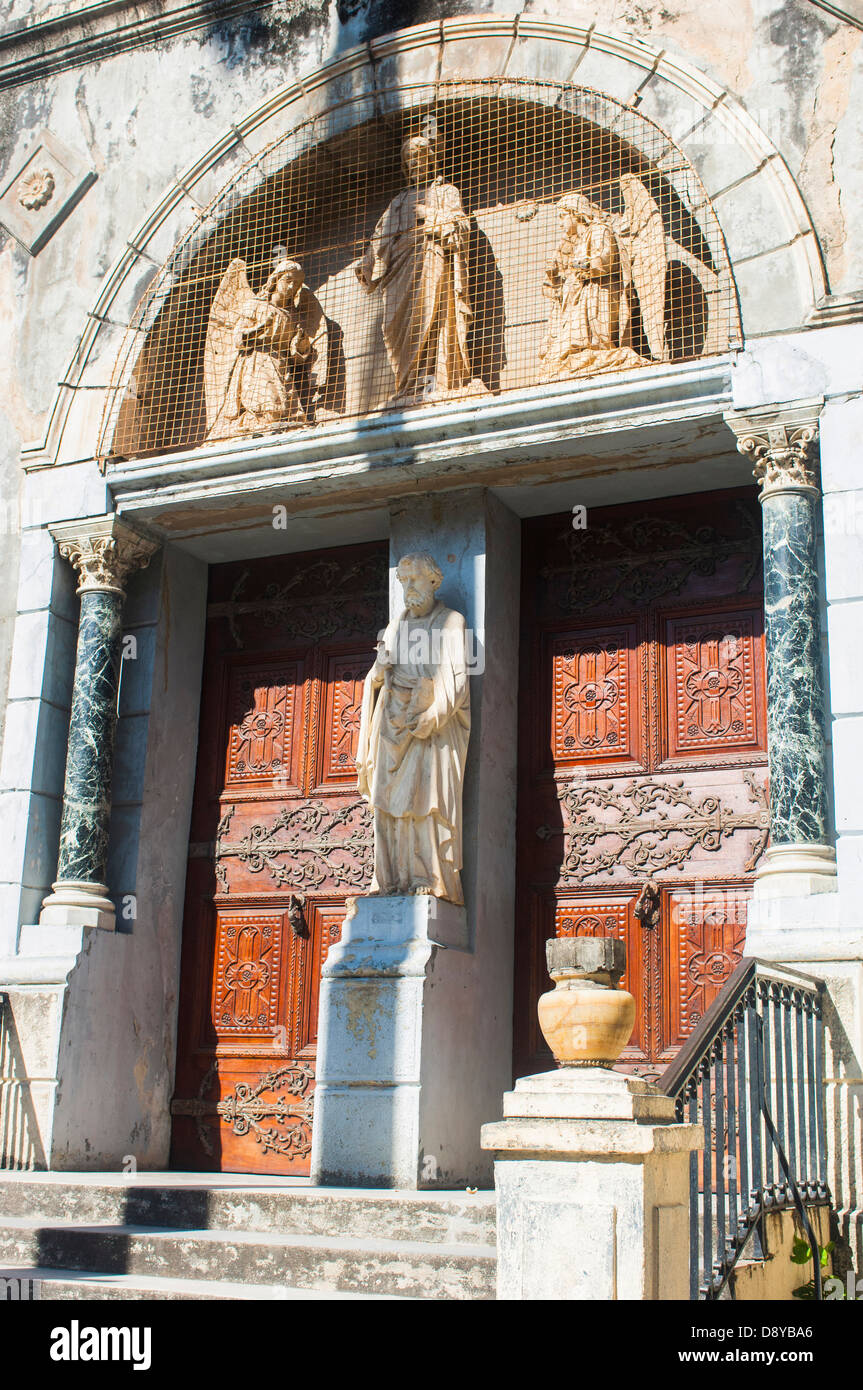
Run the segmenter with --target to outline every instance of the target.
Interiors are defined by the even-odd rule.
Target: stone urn
[[[546,941],[547,970],[555,982],[555,988],[541,996],[538,1003],[538,1014],[541,1030],[559,1066],[613,1066],[632,1034],[636,1009],[633,995],[616,987],[625,967],[625,943],[610,937],[583,937],[579,938],[556,938]]]

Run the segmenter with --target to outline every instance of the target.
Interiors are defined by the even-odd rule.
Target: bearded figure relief
[[[272,270],[259,295],[250,290],[245,261],[233,259],[223,276],[210,311],[204,358],[207,441],[313,423],[316,402],[323,396],[328,355],[327,325],[321,304],[305,284],[302,266],[287,257],[284,247],[276,247],[273,254]]]
[[[457,189],[436,172],[436,144],[430,136],[419,134],[404,141],[401,148],[402,167],[409,186],[394,198],[376,225],[364,256],[353,265],[360,283],[368,294],[379,293],[383,301],[383,336],[396,388],[389,404],[409,404],[424,399],[487,392],[484,382],[472,376],[468,350],[468,331],[473,318],[466,261],[470,224]]]
[[[547,266],[542,291],[550,303],[547,333],[540,350],[542,380],[549,381],[607,370],[621,370],[668,358],[665,325],[665,283],[668,258],[661,213],[642,183],[633,175],[623,175],[619,181],[625,212],[624,216],[609,214],[578,192],[568,193],[557,202],[562,235],[554,256]],[[632,345],[633,313],[637,303],[652,359],[641,356]]]

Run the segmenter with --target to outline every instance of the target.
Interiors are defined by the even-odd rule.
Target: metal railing
[[[829,1204],[824,1105],[824,1038],[821,1002],[824,984],[818,979],[744,958],[657,1084],[677,1102],[677,1119],[705,1126],[705,1149],[690,1158],[690,1298],[708,1300],[719,1299],[747,1242],[763,1231],[763,1218],[768,1212],[795,1207],[813,1251],[818,1249],[806,1207]],[[815,1298],[821,1297],[820,1262],[817,1253],[813,1261]]]

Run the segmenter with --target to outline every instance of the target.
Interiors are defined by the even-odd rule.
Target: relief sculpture
[[[618,181],[625,210],[624,216],[609,214],[583,194],[570,191],[557,203],[562,234],[553,258],[547,264],[542,290],[550,305],[546,337],[540,349],[541,380],[550,381],[605,370],[621,370],[646,364],[646,359],[633,348],[634,313],[637,307],[652,358],[665,361],[668,356],[664,322],[665,281],[667,258],[661,213],[642,183],[632,175],[625,175]]]
[[[298,262],[288,259],[284,247],[275,247],[270,275],[257,296],[251,291],[244,260],[232,259],[220,283],[209,315],[204,362],[207,441],[310,423],[314,420],[315,401],[324,391],[315,369],[327,372],[327,323],[319,301],[304,283],[304,272]]]
[[[419,399],[486,392],[484,382],[472,378],[467,335],[474,315],[469,292],[466,255],[470,226],[459,190],[436,173],[436,143],[429,135],[417,134],[404,141],[401,148],[402,167],[409,184],[390,203],[376,225],[364,256],[355,263],[355,272],[366,293],[380,292],[383,300],[383,336],[396,387],[389,404],[408,404]]]

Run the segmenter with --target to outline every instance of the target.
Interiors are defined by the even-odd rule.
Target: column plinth
[[[50,528],[61,554],[73,564],[78,574],[81,605],[68,743],[57,874],[51,893],[44,901],[39,923],[114,929],[115,913],[107,893],[106,874],[119,674],[122,656],[122,616],[126,582],[132,570],[147,564],[158,544],[112,515],[67,523]]]

